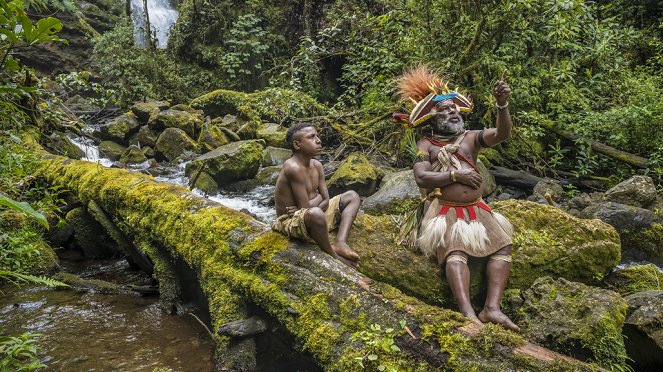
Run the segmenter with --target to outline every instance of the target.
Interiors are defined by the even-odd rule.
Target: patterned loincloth
[[[313,241],[309,236],[305,223],[305,215],[310,208],[301,208],[292,215],[284,214],[280,216],[272,223],[271,228],[275,231],[279,232],[289,237],[299,238],[309,241]],[[338,224],[342,209],[341,204],[341,196],[339,195],[330,199],[325,213],[325,217],[328,230],[329,231],[333,230]]]
[[[434,198],[428,210],[422,219],[417,242],[420,249],[428,256],[437,256],[438,263],[443,264],[448,254],[454,251],[460,251],[474,257],[484,257],[490,255],[507,246],[512,244],[512,227],[508,220],[500,214],[492,211],[481,199],[473,203],[463,205]]]

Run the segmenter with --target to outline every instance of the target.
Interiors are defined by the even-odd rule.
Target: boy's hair
[[[308,122],[302,122],[294,125],[289,128],[286,133],[286,141],[292,150],[294,150],[293,144],[295,137],[296,133],[301,130],[308,127],[314,127],[312,123]]]

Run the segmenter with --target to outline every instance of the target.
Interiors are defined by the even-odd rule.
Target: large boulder
[[[217,126],[209,122],[205,122],[202,126],[199,137],[198,138],[198,142],[204,152],[208,152],[213,150],[230,142],[228,138],[224,132]]]
[[[349,190],[354,190],[361,196],[369,196],[375,192],[382,177],[382,172],[366,158],[366,156],[360,153],[353,153],[344,161],[334,173],[328,183],[329,191],[331,195],[337,195]]]
[[[647,264],[643,265],[636,265],[614,270],[605,280],[608,287],[624,296],[643,291],[652,290],[663,290],[663,274],[657,266],[653,264]]]
[[[118,117],[100,128],[99,133],[100,139],[113,141],[120,144],[126,144],[130,137],[139,130],[140,124],[137,118],[133,113],[129,112]]]
[[[550,196],[552,200],[559,202],[564,195],[564,191],[561,185],[557,180],[546,178],[536,184],[534,188],[533,193],[543,196],[548,195]]]
[[[581,216],[588,218],[597,218],[613,226],[620,233],[622,248],[622,252],[625,259],[634,260],[647,260],[656,263],[663,263],[663,226],[659,217],[651,211],[646,209],[621,204],[613,202],[601,202],[589,206],[582,211]]]
[[[215,194],[218,192],[219,188],[218,184],[214,180],[208,173],[204,172],[200,172],[195,179],[192,179],[192,188],[196,188],[202,191],[207,194]]]
[[[131,111],[138,119],[142,123],[147,123],[151,115],[156,114],[161,111],[167,109],[171,105],[166,101],[148,101],[144,102],[140,102],[136,103],[131,107]]]
[[[130,145],[126,150],[121,156],[120,159],[121,162],[127,164],[137,164],[142,163],[148,160],[142,149],[134,145]]]
[[[514,251],[512,275],[508,286],[523,289],[532,285],[537,278],[544,276],[563,277],[567,279],[588,284],[597,284],[620,260],[620,241],[619,236],[613,227],[599,220],[587,220],[576,218],[555,207],[522,200],[508,200],[490,204],[493,209],[507,217],[514,227]]]
[[[604,200],[632,206],[646,208],[655,202],[657,198],[656,187],[651,178],[646,176],[636,175],[620,183],[607,191],[604,195]]]
[[[284,148],[280,148],[269,146],[264,149],[264,155],[261,164],[263,167],[274,166],[282,165],[288,159],[292,156],[292,150]]]
[[[201,126],[203,119],[201,113],[192,113],[192,112],[169,109],[164,111],[159,112],[154,118],[150,119],[150,124],[149,122],[150,129],[159,130],[166,128],[175,128],[183,130],[188,136],[193,138]]]
[[[264,143],[260,140],[245,140],[247,141],[232,142],[200,156],[186,165],[185,174],[190,177],[202,169],[203,171],[207,173],[220,185],[225,185],[231,182],[251,178],[255,176],[262,160]]]
[[[588,286],[560,278],[542,277],[537,280],[532,287],[522,293],[523,304],[518,311],[517,323],[528,337],[547,347],[582,360],[594,361],[606,369],[625,368],[626,352],[621,331],[625,320],[627,305],[620,295],[612,291]]]
[[[196,142],[189,137],[183,130],[176,128],[168,128],[160,134],[157,140],[155,148],[155,158],[160,161],[166,160],[167,161],[172,161],[187,151],[197,151],[198,148]]]
[[[366,198],[362,203],[362,207],[367,213],[376,214],[400,214],[411,210],[421,199],[419,188],[416,184],[412,170],[404,170],[387,174],[381,182],[379,190],[374,194]]]
[[[523,171],[517,171],[498,166],[493,166],[490,171],[498,184],[513,186],[527,190],[533,190],[536,185],[542,180],[541,178],[525,172]]]
[[[633,294],[625,298],[628,305],[627,315],[623,330],[623,333],[626,339],[626,349],[630,358],[633,360],[633,366],[635,370],[644,371],[650,371],[659,370],[663,363],[663,291],[657,290],[655,291],[646,291]]]
[[[141,126],[136,136],[136,139],[141,146],[145,146],[154,147],[159,134],[157,131],[151,129],[146,125]]]
[[[257,139],[263,139],[268,146],[281,147],[289,147],[285,139],[286,133],[286,129],[277,124],[273,123],[265,123],[259,127],[257,133]]]
[[[112,160],[119,160],[122,154],[126,151],[126,147],[123,146],[112,141],[102,141],[98,147],[99,153],[100,155]]]
[[[50,136],[47,143],[47,147],[54,151],[54,153],[68,157],[72,159],[81,159],[85,155],[84,151],[74,144],[64,133],[58,132],[53,132]]]

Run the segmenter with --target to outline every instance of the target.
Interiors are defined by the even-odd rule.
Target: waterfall
[[[148,14],[151,33],[155,39],[158,48],[166,48],[170,32],[178,17],[178,10],[172,5],[170,0],[147,0]],[[134,38],[136,45],[140,48],[144,48],[147,46],[146,39],[146,21],[143,6],[143,0],[131,0],[131,12],[134,28]]]

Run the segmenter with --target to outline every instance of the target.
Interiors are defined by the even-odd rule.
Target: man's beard
[[[457,115],[458,116],[447,117],[446,120],[436,116],[433,118],[432,125],[435,133],[438,134],[447,136],[460,134],[464,129],[464,122],[461,116]],[[453,122],[448,120],[455,117],[456,117],[460,120]]]

